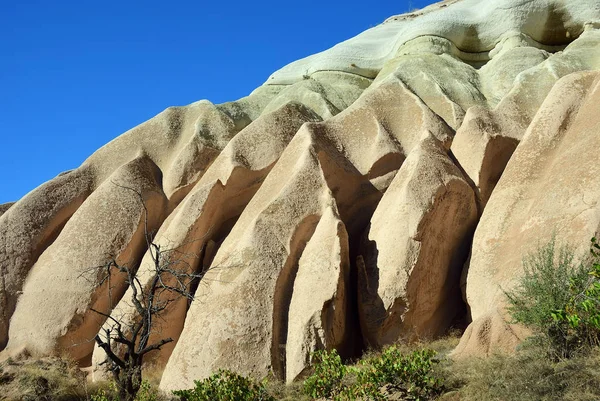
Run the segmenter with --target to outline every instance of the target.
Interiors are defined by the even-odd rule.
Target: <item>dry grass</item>
[[[276,399],[280,401],[309,401],[312,399],[303,393],[303,387],[301,382],[295,382],[291,384],[287,385],[280,381],[272,380],[274,381],[268,381],[266,386],[268,393],[272,395]]]
[[[0,399],[9,401],[75,401],[84,400],[88,398],[86,393],[88,389],[85,385],[85,377],[73,363],[65,359],[57,358],[25,359],[14,360],[10,359],[0,364]]]
[[[65,358],[49,357],[37,359],[33,358],[23,357],[16,359],[8,359],[0,364],[0,400],[5,401],[90,401],[92,396],[104,392],[111,399],[117,400],[116,394],[110,382],[89,383],[86,378],[86,374],[79,369],[75,363]],[[157,388],[156,374],[150,374],[151,393],[156,395],[153,399],[157,401],[165,401],[174,398],[160,393]]]
[[[398,343],[394,345],[401,351],[408,354],[416,350],[425,348],[433,350],[438,354],[438,359],[444,359],[459,343],[462,332],[460,331],[453,331],[447,335],[438,339],[432,340],[424,338],[410,343]],[[361,359],[375,358],[381,354],[380,350],[369,349],[362,354]]]
[[[160,366],[153,364],[148,364],[143,367],[143,380],[148,381],[152,386],[157,387],[159,386],[162,376],[164,366]]]
[[[600,400],[600,350],[595,349],[592,353],[554,363],[541,348],[529,347],[513,355],[498,354],[487,358],[473,358],[448,363],[442,367],[444,377],[449,389],[454,390],[452,399],[464,401],[484,401],[488,400],[509,401],[555,401],[559,400],[574,401],[585,401]]]

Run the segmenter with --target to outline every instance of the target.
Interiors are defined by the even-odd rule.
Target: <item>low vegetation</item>
[[[450,363],[444,369],[444,382],[449,390],[441,399],[447,401],[478,401],[482,400],[499,401],[595,401],[600,400],[600,353],[596,350],[589,354],[576,356],[572,358],[555,361],[547,357],[542,348],[535,344],[528,344],[519,350],[515,355],[499,354],[484,358],[473,358]]]
[[[212,401],[216,400],[231,401],[276,401],[267,391],[263,383],[258,383],[250,378],[245,377],[228,370],[220,370],[208,378],[201,381],[195,381],[195,388],[188,390],[173,391],[173,393],[183,401]]]
[[[55,400],[60,401],[85,400],[85,388],[79,387],[83,381],[83,376],[71,361],[59,358],[46,358],[35,360],[28,358],[21,358],[17,359],[9,358],[0,365],[0,399],[13,401]]]
[[[343,361],[336,351],[319,351],[313,354],[310,370],[302,381],[288,385],[269,379],[258,381],[227,370],[220,370],[207,379],[196,381],[194,388],[167,394],[160,393],[155,384],[144,380],[135,401],[234,401],[385,400],[504,401],[547,400],[588,401],[600,399],[600,245],[593,238],[590,257],[579,261],[571,249],[558,246],[552,241],[524,260],[524,275],[516,287],[507,293],[508,311],[514,322],[529,327],[535,334],[520,346],[515,354],[499,354],[488,357],[453,360],[447,355],[457,345],[460,333],[432,342],[393,345],[380,351],[366,353],[359,361]],[[0,364],[0,400],[115,401],[120,399],[115,384],[107,383],[92,385],[86,383],[84,375],[72,363],[59,358],[36,359],[27,358],[18,361],[8,360]]]
[[[24,356],[17,358],[9,358],[0,364],[0,400],[7,401],[120,401],[116,385],[111,382],[89,383],[86,379],[86,374],[80,370],[74,362],[65,358],[51,357],[38,359]],[[135,401],[171,401],[173,397],[163,394],[158,391],[156,383],[143,381]]]
[[[559,247],[552,241],[524,260],[524,274],[516,288],[506,293],[509,304],[508,311],[515,323],[522,324],[533,330],[534,335],[524,342],[514,355],[496,355],[483,359],[474,358],[449,364],[445,370],[445,382],[448,387],[456,389],[455,394],[461,400],[566,400],[579,401],[600,399],[600,311],[600,246],[593,237],[589,258],[577,259],[573,250],[567,247]]]
[[[304,381],[304,387],[305,393],[315,399],[324,398],[340,401],[360,399],[385,400],[393,393],[405,400],[423,400],[430,399],[443,392],[442,380],[434,374],[433,366],[437,361],[433,359],[436,353],[428,349],[419,349],[406,354],[397,346],[390,346],[377,355],[368,357],[363,359],[353,366],[344,365],[335,350],[328,352],[323,351],[315,353],[313,357],[316,361],[313,374]]]
[[[585,258],[581,261],[576,258],[574,251],[567,247],[558,248],[554,240],[540,248],[538,252],[524,259],[524,274],[518,286],[512,291],[506,293],[509,303],[508,310],[515,323],[520,323],[534,330],[535,336],[532,340],[545,343],[550,357],[554,359],[569,358],[580,352],[584,352],[599,344],[600,326],[600,262],[598,256],[600,246],[593,237],[590,258]]]

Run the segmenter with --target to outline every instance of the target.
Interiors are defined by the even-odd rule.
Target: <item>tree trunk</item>
[[[120,401],[135,401],[135,398],[141,386],[142,380],[141,367],[133,367],[128,369],[122,370],[117,384],[119,392],[119,397]]]

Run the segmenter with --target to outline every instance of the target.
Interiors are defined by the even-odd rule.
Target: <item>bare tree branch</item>
[[[141,369],[144,357],[149,353],[160,349],[165,345],[174,341],[171,337],[151,341],[155,338],[160,338],[160,330],[156,323],[156,319],[164,320],[161,315],[173,302],[183,298],[192,303],[194,296],[192,289],[204,276],[206,272],[189,260],[203,260],[198,256],[204,254],[205,238],[191,241],[177,247],[163,247],[154,240],[154,233],[150,233],[148,225],[149,213],[142,193],[132,188],[113,183],[117,186],[135,192],[143,207],[144,231],[151,279],[144,284],[138,275],[136,264],[120,264],[113,256],[103,265],[94,267],[83,272],[82,277],[95,270],[95,279],[97,287],[106,286],[110,302],[112,302],[112,291],[111,278],[116,274],[126,274],[125,282],[129,288],[129,297],[121,302],[131,306],[136,314],[117,317],[112,314],[113,304],[109,305],[109,311],[90,309],[106,320],[105,326],[95,338],[96,343],[106,353],[107,359],[103,362],[113,374],[122,400],[133,400],[141,384]],[[198,254],[181,251],[188,248],[197,242],[200,248]]]

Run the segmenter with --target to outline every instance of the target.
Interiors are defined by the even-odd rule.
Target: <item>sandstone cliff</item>
[[[161,388],[179,389],[221,367],[261,377],[271,373],[289,382],[302,373],[313,350],[332,347],[351,357],[366,347],[443,334],[453,323],[470,323],[454,355],[486,354],[497,349],[511,349],[522,339],[520,329],[507,323],[503,294],[521,276],[521,258],[553,235],[582,247],[600,228],[600,115],[600,3],[596,0],[447,0],[415,12],[396,16],[333,48],[283,67],[246,98],[218,105],[205,101],[168,109],[102,147],[78,168],[54,178],[12,205],[0,205],[0,346],[7,354],[24,348],[36,354],[69,353],[84,366],[97,365],[104,353],[92,341],[105,321],[93,308],[123,319],[136,319],[123,278],[116,277],[110,295],[88,268],[101,265],[110,257],[137,268],[141,283],[152,279],[151,259],[147,253],[144,232],[156,230],[155,242],[178,250],[189,272],[206,272],[190,305],[184,298],[161,312],[160,333],[177,340],[153,354],[151,361],[164,369]]]

